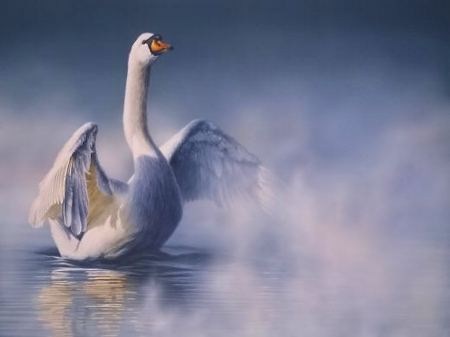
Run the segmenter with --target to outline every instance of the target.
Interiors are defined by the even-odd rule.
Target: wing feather
[[[226,134],[210,122],[203,120],[194,120],[162,146],[161,150],[169,162],[175,175],[184,201],[189,201],[206,198],[214,201],[219,206],[231,204],[233,199],[240,197],[249,198],[263,204],[266,197],[272,193],[269,184],[264,184],[263,176],[267,176],[269,171],[260,165],[259,159],[248,151],[232,137]]]
[[[112,184],[106,176],[98,163],[95,147],[95,143],[97,131],[97,125],[90,123],[86,123],[75,132],[58,154],[53,166],[39,185],[39,195],[34,201],[30,210],[29,221],[32,226],[41,227],[48,219],[58,219],[74,236],[79,237],[87,230],[88,219],[92,219],[92,214],[99,211],[92,206],[98,203],[96,199],[102,199],[102,206],[106,202],[112,200],[113,184],[123,188],[124,184],[116,181]]]

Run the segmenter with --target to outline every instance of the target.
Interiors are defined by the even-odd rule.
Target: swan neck
[[[147,95],[150,73],[150,68],[129,60],[125,92],[124,108],[123,121],[126,140],[135,158],[141,155],[156,155],[156,147],[153,142],[148,131],[146,107],[147,107]]]

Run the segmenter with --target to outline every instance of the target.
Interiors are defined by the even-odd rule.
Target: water
[[[101,261],[93,263],[69,261],[60,257],[48,237],[48,231],[37,231],[21,225],[7,236],[2,247],[0,288],[1,336],[213,336],[447,336],[450,329],[448,322],[449,287],[442,267],[449,259],[445,249],[435,246],[425,246],[423,242],[395,240],[396,246],[386,243],[374,244],[355,234],[328,241],[328,247],[321,246],[320,251],[332,250],[325,259],[323,253],[312,254],[313,250],[303,241],[304,246],[297,251],[287,246],[289,240],[283,240],[279,246],[257,237],[263,249],[253,244],[250,255],[234,250],[189,247],[172,244],[166,247],[163,253],[123,259],[119,262]],[[359,245],[351,246],[351,242],[364,244],[356,250]]]
[[[37,329],[42,336],[50,334],[60,336],[102,336],[135,335],[158,329],[158,325],[165,324],[161,317],[154,317],[151,310],[152,306],[159,309],[174,306],[181,308],[186,307],[186,301],[190,299],[196,301],[196,294],[201,293],[201,279],[209,257],[208,253],[172,249],[178,252],[174,255],[142,257],[135,261],[125,261],[121,264],[104,262],[94,263],[78,263],[68,261],[57,256],[53,250],[33,252],[27,256],[22,256],[25,260],[13,262],[21,264],[25,267],[9,277],[16,281],[13,293],[6,294],[6,306],[12,309],[2,318],[9,322],[5,327],[8,335],[35,335]]]
[[[250,327],[251,331],[261,329],[262,318],[257,315],[241,317],[251,306],[262,305],[260,315],[272,319],[284,311],[270,308],[269,298],[280,291],[275,285],[282,275],[271,274],[263,268],[257,273],[264,284],[258,291],[255,297],[240,293],[241,286],[247,286],[249,279],[228,277],[228,271],[243,268],[233,257],[221,253],[189,247],[173,246],[166,247],[163,253],[155,255],[145,255],[114,261],[84,262],[70,261],[60,257],[55,247],[36,244],[32,237],[35,232],[23,227],[15,243],[5,246],[2,255],[1,306],[2,320],[0,334],[7,336],[148,336],[150,331],[162,336],[207,334],[224,335],[241,332]],[[240,261],[245,265],[256,261]],[[217,292],[220,287],[223,291]]]

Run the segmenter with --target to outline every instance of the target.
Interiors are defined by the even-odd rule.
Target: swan
[[[123,123],[125,138],[133,157],[134,173],[126,183],[107,176],[99,163],[96,150],[97,125],[91,122],[85,124],[76,131],[58,153],[53,166],[40,183],[38,196],[31,205],[29,221],[34,228],[49,223],[52,237],[62,257],[79,260],[101,258],[114,258],[133,251],[159,250],[173,233],[182,217],[184,203],[198,199],[210,199],[220,206],[228,203],[236,195],[248,196],[262,204],[270,193],[266,187],[265,177],[268,170],[261,166],[259,160],[234,139],[207,120],[193,120],[159,148],[149,134],[146,113],[148,85],[151,67],[160,56],[173,49],[159,34],[144,33],[134,42],[129,53],[123,113]]]

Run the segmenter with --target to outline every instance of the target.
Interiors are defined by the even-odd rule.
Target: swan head
[[[173,49],[171,45],[163,41],[162,36],[158,34],[148,33],[143,33],[137,39],[132,46],[129,57],[129,62],[136,62],[145,67],[152,65],[159,57],[161,55]]]

